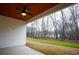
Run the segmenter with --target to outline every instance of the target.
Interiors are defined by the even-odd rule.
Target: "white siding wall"
[[[0,16],[0,48],[3,48],[15,46],[25,45],[26,43],[26,23],[23,21],[16,19],[8,17],[2,16]]]

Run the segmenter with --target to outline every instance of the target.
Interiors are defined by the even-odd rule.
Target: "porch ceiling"
[[[36,16],[51,8],[56,6],[57,5],[59,4],[57,3],[0,3],[0,15],[2,15],[14,18],[25,21],[27,22],[30,18],[31,19]],[[31,13],[34,15],[30,16],[32,15],[26,15],[25,17],[20,14],[22,13],[17,12],[17,9],[15,8],[22,8],[24,6],[28,8],[31,8]]]

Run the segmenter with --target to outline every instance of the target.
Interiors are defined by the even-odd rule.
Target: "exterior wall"
[[[23,21],[16,19],[8,17],[2,16],[0,16],[0,48],[3,48],[16,46],[25,45],[26,43],[26,23]]]

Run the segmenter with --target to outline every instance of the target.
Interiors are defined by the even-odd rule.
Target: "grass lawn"
[[[53,40],[49,40],[37,39],[33,38],[29,38],[28,37],[29,41],[36,42],[44,43],[48,44],[57,45],[70,47],[77,48],[79,48],[79,43],[72,42],[62,41]]]

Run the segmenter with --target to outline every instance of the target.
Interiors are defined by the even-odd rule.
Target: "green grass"
[[[27,38],[34,42],[38,42],[43,43],[55,45],[65,46],[70,47],[79,48],[79,43],[71,42],[63,41],[51,40],[47,40],[43,39],[45,40],[41,39],[29,38]]]

